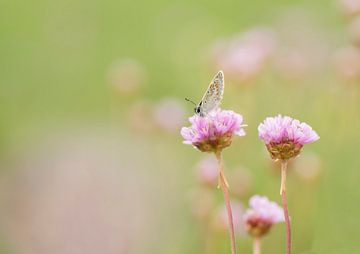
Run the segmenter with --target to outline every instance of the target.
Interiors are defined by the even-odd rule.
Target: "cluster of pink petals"
[[[249,202],[250,207],[245,213],[243,217],[243,219],[246,223],[250,221],[258,221],[264,224],[272,225],[273,224],[284,221],[283,209],[277,204],[271,201],[267,198],[268,197],[255,195],[256,196],[251,197],[251,198]]]
[[[183,136],[185,144],[191,144],[199,148],[198,146],[203,143],[205,143],[216,146],[216,144],[220,144],[225,136],[227,141],[229,141],[233,135],[244,136],[245,132],[243,128],[243,118],[241,115],[234,112],[230,110],[225,110],[217,109],[210,112],[205,116],[203,117],[196,115],[189,118],[191,125],[190,127],[183,127],[181,130],[181,135]]]
[[[258,126],[259,136],[266,144],[273,143],[280,143],[290,141],[296,144],[302,145],[313,142],[319,139],[318,135],[309,125],[305,123],[301,123],[300,121],[287,116],[279,115],[275,117],[269,117],[265,119],[263,123]]]

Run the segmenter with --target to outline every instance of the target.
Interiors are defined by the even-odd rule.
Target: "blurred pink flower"
[[[356,15],[360,13],[360,0],[338,0],[338,5],[341,10],[344,14],[348,16],[352,16]]]
[[[228,78],[236,82],[248,81],[257,76],[264,66],[264,65],[276,47],[276,39],[274,33],[270,28],[260,27],[248,31],[233,39],[227,40],[221,40],[217,42],[213,48],[213,56],[216,68],[218,69],[222,69],[228,74]]]
[[[132,104],[128,112],[128,117],[127,122],[132,131],[144,133],[150,133],[154,131],[156,126],[152,115],[153,111],[152,112],[153,107],[151,103],[147,101],[139,101]]]
[[[349,25],[349,29],[350,37],[352,41],[353,44],[357,46],[360,46],[360,17],[355,17],[351,22]]]
[[[219,170],[219,168],[217,160],[214,156],[207,156],[200,161],[197,166],[197,173],[199,182],[202,184],[213,187],[217,186],[218,182]]]
[[[275,33],[272,28],[266,27],[256,27],[247,31],[242,34],[243,41],[253,45],[263,52],[264,56],[268,57],[269,56],[273,53],[277,46],[277,37]]]
[[[250,198],[249,204],[250,208],[246,211],[243,217],[243,220],[246,226],[246,228],[249,234],[255,237],[263,236],[265,234],[270,230],[273,224],[284,221],[283,209],[274,202],[271,202],[267,197],[256,195]]]
[[[183,104],[176,99],[172,98],[166,98],[162,100],[155,106],[154,111],[154,118],[155,122],[159,127],[167,132],[172,133],[177,132],[185,121],[185,110]]]
[[[355,47],[350,46],[341,49],[336,52],[335,55],[334,59],[336,72],[337,72],[340,78],[347,82],[358,81],[360,80],[360,51],[359,49]]]
[[[285,50],[279,51],[276,55],[274,59],[274,67],[280,74],[286,78],[298,80],[306,76],[309,72],[312,67],[310,61],[311,63],[311,58],[305,53],[300,51],[299,49],[295,50],[289,50]]]
[[[132,59],[122,59],[112,64],[109,69],[107,76],[108,81],[113,88],[120,94],[130,94],[135,92],[139,90],[144,83],[146,79],[146,74],[145,67],[140,63],[136,60]]]
[[[240,115],[230,110],[224,110],[218,109],[210,112],[210,113],[203,117],[196,115],[189,118],[189,120],[192,125],[189,127],[183,127],[181,130],[181,134],[184,139],[184,144],[190,144],[192,145],[201,151],[206,152],[214,152],[219,151],[226,147],[227,147],[231,144],[233,135],[244,136],[245,132],[243,129],[243,117]]]
[[[279,115],[275,117],[269,117],[264,120],[264,122],[259,125],[258,129],[259,133],[259,137],[266,143],[267,148],[271,155],[272,159],[279,159],[286,160],[296,156],[299,154],[302,147],[305,144],[311,143],[319,139],[318,135],[310,126],[305,123],[287,116]]]

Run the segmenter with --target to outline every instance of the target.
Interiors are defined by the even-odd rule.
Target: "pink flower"
[[[183,104],[179,101],[173,98],[166,98],[164,99],[163,99],[155,106],[154,111],[154,119],[156,124],[163,130],[169,133],[173,133],[178,131],[185,120],[185,110]]]
[[[212,186],[214,187],[218,184],[218,180],[219,170],[218,162],[214,156],[210,156],[203,159],[198,163],[197,167],[197,171],[198,179],[200,183],[208,186]]]
[[[359,16],[352,19],[348,29],[349,31],[350,37],[352,41],[352,43],[356,46],[360,46],[360,18]]]
[[[235,82],[250,81],[260,73],[267,61],[273,53],[277,45],[275,34],[272,30],[266,27],[256,27],[241,34],[233,38],[220,40],[215,43],[213,50],[213,59],[217,69],[222,69],[229,75],[228,77]]]
[[[249,234],[255,237],[262,236],[268,232],[271,228],[273,224],[284,221],[283,209],[274,202],[271,202],[267,197],[255,195],[250,199],[249,203],[250,207],[245,213],[243,217],[243,220],[246,226],[246,228]]]
[[[264,122],[259,125],[258,129],[259,133],[259,137],[266,143],[267,148],[270,153],[272,158],[277,159],[286,160],[296,156],[299,154],[302,147],[305,144],[311,143],[319,139],[318,135],[309,125],[305,123],[301,123],[300,121],[287,116],[279,115],[275,117],[269,117],[264,120]]]
[[[190,144],[197,148],[201,151],[206,152],[215,152],[227,147],[231,144],[232,138],[234,135],[243,136],[245,135],[245,131],[243,129],[243,117],[240,115],[230,110],[224,110],[218,109],[210,112],[210,113],[203,117],[196,115],[189,118],[189,120],[192,125],[189,127],[183,127],[181,130],[181,135],[183,136],[185,144]]]
[[[352,16],[356,15],[360,13],[360,1],[358,0],[338,0],[338,4],[340,9],[344,12],[344,14],[351,17]]]
[[[334,62],[335,70],[340,78],[345,81],[350,83],[353,82],[358,82],[360,79],[360,51],[357,47],[351,46],[349,46],[338,50],[335,54],[334,58]]]

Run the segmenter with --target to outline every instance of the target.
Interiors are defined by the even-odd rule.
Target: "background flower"
[[[229,80],[233,82],[248,82],[258,76],[273,53],[277,45],[276,36],[270,27],[255,27],[244,32],[232,38],[219,40],[213,45],[212,56],[215,68],[224,70]]]
[[[244,222],[246,226],[248,233],[253,236],[262,236],[268,232],[271,228],[273,224],[284,221],[283,209],[274,202],[271,202],[267,197],[256,195],[250,198],[249,204],[250,208],[246,211],[243,217]]]
[[[161,130],[163,130],[169,133],[177,133],[181,126],[185,120],[185,111],[183,103],[173,98],[167,98],[160,100],[154,108],[154,118],[155,122]]]

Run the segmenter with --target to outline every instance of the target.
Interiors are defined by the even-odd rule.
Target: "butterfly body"
[[[195,113],[196,114],[202,117],[206,116],[209,112],[219,107],[223,96],[224,90],[224,75],[222,71],[219,71],[215,76],[212,81],[211,81],[209,86],[201,100],[198,104],[194,109]]]

